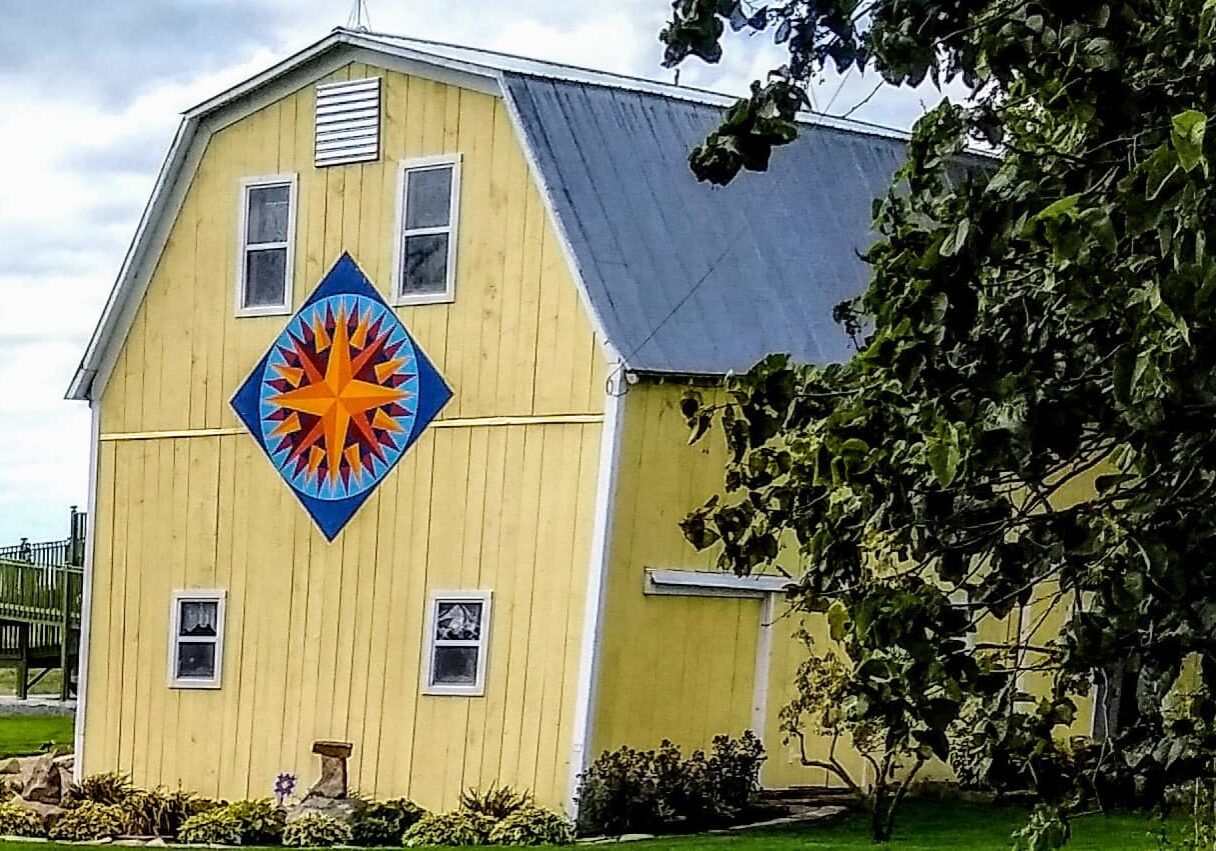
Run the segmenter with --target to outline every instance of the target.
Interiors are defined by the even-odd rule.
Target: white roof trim
[[[645,574],[645,593],[653,595],[686,596],[757,597],[783,593],[793,582],[788,577],[756,575],[741,577],[729,573],[666,569],[646,569]]]

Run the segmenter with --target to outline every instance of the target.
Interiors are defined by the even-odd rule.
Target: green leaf
[[[841,600],[836,599],[827,610],[827,619],[831,638],[836,641],[843,641],[846,636],[849,617],[847,608]]]
[[[1038,213],[1035,217],[1035,221],[1046,221],[1068,215],[1077,207],[1081,198],[1081,194],[1073,194],[1062,198],[1049,205]]]
[[[1207,165],[1203,149],[1206,126],[1206,115],[1196,110],[1188,110],[1174,116],[1172,120],[1171,142],[1177,154],[1180,166],[1188,173],[1201,164]]]
[[[965,246],[969,231],[970,223],[968,219],[962,218],[949,233],[943,242],[941,246],[940,252],[942,256],[950,257],[954,256]]]

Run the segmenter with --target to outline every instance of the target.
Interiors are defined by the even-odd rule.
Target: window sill
[[[421,693],[425,696],[448,697],[485,697],[485,687],[465,686],[428,686],[423,689]]]
[[[454,303],[455,298],[453,293],[436,293],[438,294],[412,295],[403,295],[394,297],[391,303],[392,307],[403,307],[436,304],[449,304]]]
[[[174,680],[169,682],[169,688],[177,690],[219,690],[222,684],[218,681],[205,681],[201,680],[197,681],[189,680]]]
[[[291,315],[293,310],[288,306],[275,306],[271,307],[264,307],[246,308],[238,310],[234,314],[236,318],[248,318]]]

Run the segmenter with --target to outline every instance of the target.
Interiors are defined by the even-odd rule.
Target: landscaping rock
[[[352,825],[366,808],[366,803],[361,800],[348,798],[348,784],[347,761],[353,750],[353,744],[346,742],[321,740],[313,743],[312,752],[321,756],[321,776],[304,797],[287,815],[287,823],[292,823],[308,812],[320,812]]]
[[[28,770],[20,775],[21,788],[18,793],[20,797],[27,801],[51,804],[58,804],[65,790],[63,773],[51,755],[46,755],[39,758],[29,766]],[[67,775],[67,783],[71,782],[70,771]]]
[[[48,829],[54,825],[55,823],[67,810],[55,804],[44,803],[17,798],[15,801],[18,805],[37,814],[43,818]]]
[[[353,750],[353,746],[350,742],[327,741],[314,741],[312,752],[321,756],[321,776],[310,790],[309,795],[315,794],[326,798],[341,799],[346,798],[348,791],[347,761]]]
[[[309,812],[319,812],[337,819],[347,824],[353,825],[358,819],[366,808],[366,803],[360,799],[344,798],[331,798],[311,792],[287,814],[286,821],[288,825]]]
[[[19,774],[22,768],[21,761],[16,758],[9,758],[0,762],[0,775],[12,775]]]

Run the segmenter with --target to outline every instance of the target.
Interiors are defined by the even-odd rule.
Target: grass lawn
[[[743,851],[783,851],[797,849],[872,849],[885,847],[897,851],[937,851],[941,849],[973,849],[983,851],[1010,848],[1010,833],[1025,823],[1027,812],[1024,808],[924,802],[914,802],[903,808],[894,841],[889,846],[875,846],[870,840],[864,817],[857,815],[847,816],[822,824],[776,830],[743,832],[726,836],[704,836],[672,837],[621,845],[622,851],[653,851],[660,849]],[[1082,818],[1074,824],[1074,838],[1066,848],[1070,851],[1129,851],[1157,849],[1159,844],[1149,834],[1158,824],[1146,815],[1122,814]],[[70,851],[81,846],[46,843],[0,843],[0,851]],[[588,849],[613,846],[581,846]]]
[[[62,682],[62,672],[56,669],[50,671],[37,683],[30,688],[29,694],[39,696],[59,696]],[[0,694],[12,695],[16,694],[16,682],[17,676],[16,669],[10,665],[0,667]]]
[[[47,749],[47,745],[58,746],[62,749],[70,749],[73,743],[74,731],[74,722],[72,716],[22,715],[0,715],[0,758],[35,754]]]

